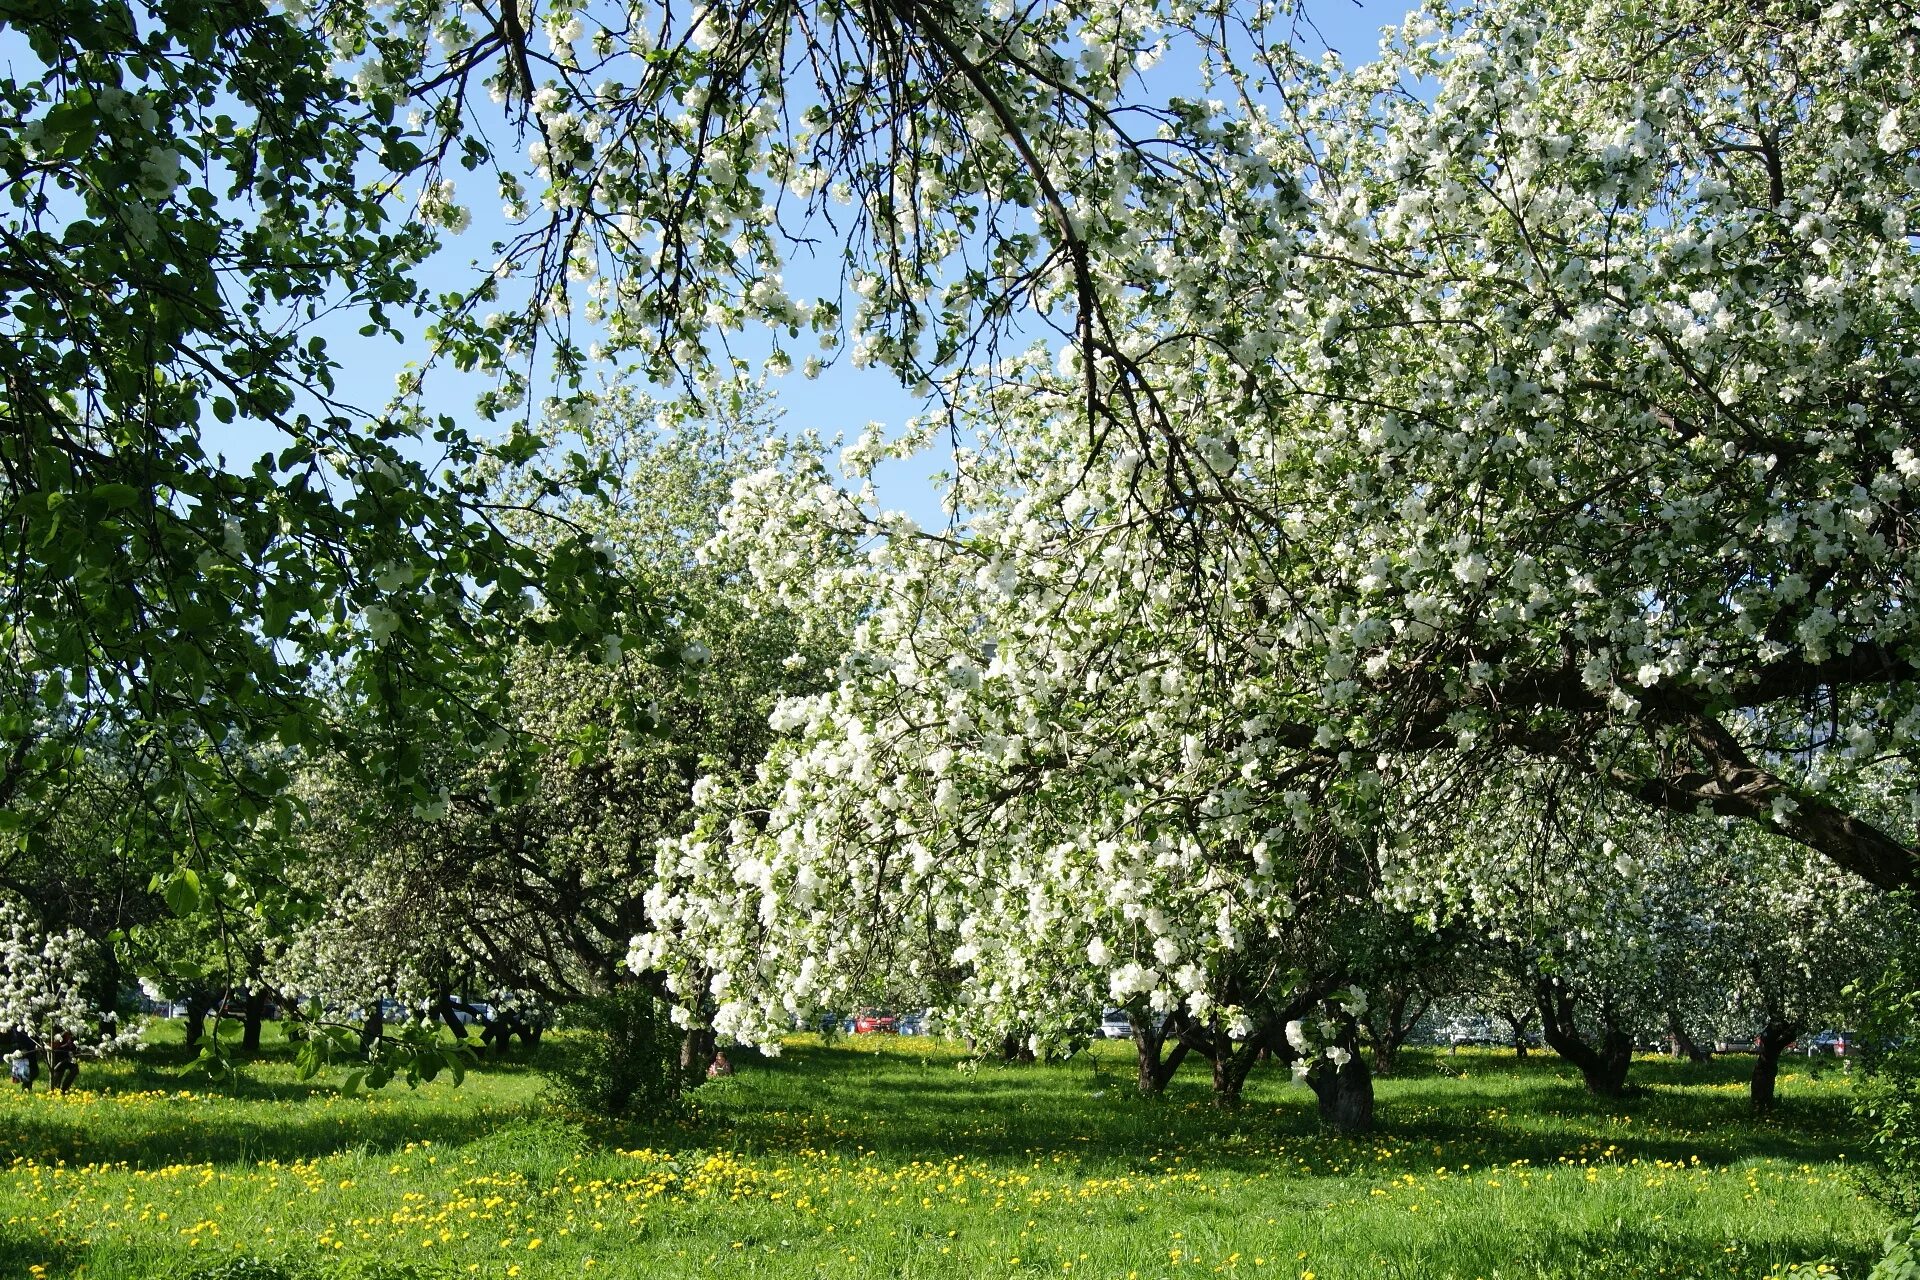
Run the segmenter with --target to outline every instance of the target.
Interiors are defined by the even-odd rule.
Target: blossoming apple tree
[[[1837,5],[1812,24],[1769,13],[1493,4],[1432,8],[1412,18],[1377,64],[1349,73],[1301,64],[1242,12],[1233,38],[1200,42],[1222,95],[1180,118],[1210,165],[1201,197],[1091,207],[1074,222],[1096,247],[1091,301],[1069,253],[1054,272],[1054,299],[1116,335],[977,364],[949,385],[948,421],[965,423],[944,533],[867,511],[817,470],[759,478],[739,490],[729,533],[771,591],[862,619],[836,689],[782,709],[788,742],[691,837],[670,847],[635,955],[729,1034],[756,1039],[871,965],[946,965],[978,1016],[1045,1029],[1101,997],[1250,1017],[1219,961],[1285,929],[1295,872],[1429,814],[1390,808],[1423,771],[1576,778],[1601,830],[1708,812],[1765,826],[1883,888],[1914,882],[1912,488],[1920,472],[1904,430],[1918,372],[1907,350],[1920,299],[1906,220],[1915,189],[1911,48],[1868,8]],[[1616,1017],[1592,1063],[1596,1087],[1616,1088],[1626,1021]],[[844,457],[853,485],[910,430],[893,446],[866,436]],[[865,534],[864,559],[827,554]]]
[[[100,1054],[131,1043],[138,1038],[138,1031],[120,1028],[110,1000],[102,1002],[94,989],[91,968],[98,955],[91,942],[76,930],[47,930],[25,904],[9,896],[0,899],[0,1027],[21,1029],[42,1046],[63,1032],[71,1033],[83,1051]]]

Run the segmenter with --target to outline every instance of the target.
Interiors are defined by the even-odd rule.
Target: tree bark
[[[1242,1099],[1245,1080],[1259,1054],[1259,1045],[1250,1042],[1235,1048],[1230,1048],[1212,1057],[1213,1100],[1216,1106],[1229,1109],[1238,1107]]]
[[[717,1040],[716,1034],[710,1027],[692,1027],[685,1032],[682,1039],[679,1067],[683,1079],[690,1087],[705,1081],[708,1067],[713,1061]]]
[[[1775,1091],[1780,1058],[1801,1032],[1801,1027],[1783,1020],[1770,1020],[1761,1034],[1750,1084],[1750,1107],[1756,1114],[1771,1111],[1776,1101]]]
[[[363,1055],[371,1052],[384,1034],[384,998],[377,994],[370,998],[360,1031],[360,1047]]]
[[[1527,1026],[1537,1014],[1538,1009],[1529,1009],[1518,1011],[1507,1009],[1495,1010],[1495,1014],[1510,1025],[1510,1041],[1518,1059],[1523,1059],[1528,1055],[1529,1049],[1526,1033]]]
[[[435,1001],[435,1012],[458,1041],[465,1042],[469,1037],[468,1027],[461,1020],[449,992],[441,991]]]
[[[1345,1135],[1355,1135],[1372,1131],[1374,1111],[1374,1093],[1371,1073],[1363,1056],[1355,1051],[1345,1063],[1330,1070],[1323,1068],[1308,1074],[1308,1083],[1316,1095],[1320,1119],[1336,1132]]]
[[[1130,1015],[1137,1060],[1137,1085],[1141,1096],[1160,1096],[1189,1051],[1189,1045],[1176,1034],[1176,1021],[1170,1017],[1156,1022],[1147,1015]]]
[[[1631,1061],[1632,1039],[1618,1026],[1612,1004],[1603,1000],[1601,1011],[1603,1032],[1600,1045],[1592,1047],[1582,1039],[1574,1015],[1574,999],[1571,993],[1544,978],[1537,987],[1545,1039],[1555,1052],[1578,1068],[1590,1092],[1600,1097],[1617,1098],[1624,1094]]]
[[[244,1005],[242,1048],[244,1052],[255,1053],[260,1052],[267,1000],[267,991],[257,986],[250,989]]]
[[[1378,1076],[1390,1075],[1398,1053],[1429,1006],[1430,1000],[1415,1001],[1411,990],[1401,990],[1386,999],[1375,1009],[1370,1009],[1364,1025],[1373,1053],[1373,1075]]]
[[[205,1032],[205,1019],[212,1006],[211,999],[203,995],[189,994],[185,1000],[186,1014],[184,1030],[185,1038],[185,1047],[190,1050],[197,1048]]]
[[[1670,1011],[1667,1018],[1668,1032],[1674,1044],[1676,1056],[1683,1056],[1696,1065],[1711,1061],[1711,1051],[1703,1047],[1689,1035],[1675,1012]]]

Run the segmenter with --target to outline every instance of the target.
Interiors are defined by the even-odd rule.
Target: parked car
[[[899,1034],[920,1036],[928,1034],[932,1011],[923,1009],[910,1012],[899,1016],[896,1029]]]
[[[1853,1037],[1848,1033],[1830,1030],[1819,1033],[1803,1043],[1808,1054],[1831,1054],[1835,1056],[1848,1056],[1853,1050]]]
[[[894,1014],[889,1011],[868,1008],[857,1012],[853,1021],[853,1032],[857,1034],[880,1033],[897,1033],[898,1025]]]
[[[1133,1032],[1131,1024],[1125,1012],[1118,1009],[1108,1009],[1103,1012],[1098,1029],[1099,1036],[1106,1039],[1131,1039]]]

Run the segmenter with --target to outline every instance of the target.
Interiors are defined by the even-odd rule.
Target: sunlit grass
[[[166,1047],[133,1062],[91,1067],[72,1097],[3,1095],[0,1134],[12,1161],[0,1172],[0,1275],[279,1277],[974,1275],[1428,1277],[1765,1276],[1788,1262],[1830,1260],[1861,1276],[1886,1221],[1851,1185],[1845,1075],[1799,1063],[1783,1077],[1780,1114],[1761,1124],[1746,1117],[1741,1059],[1701,1068],[1647,1059],[1634,1067],[1645,1091],[1623,1103],[1596,1103],[1548,1058],[1517,1065],[1507,1054],[1407,1054],[1397,1077],[1380,1083],[1380,1132],[1366,1139],[1334,1139],[1316,1129],[1309,1094],[1278,1071],[1258,1071],[1239,1111],[1212,1107],[1201,1071],[1180,1077],[1164,1101],[1132,1097],[1130,1046],[1112,1045],[1059,1067],[974,1066],[957,1046],[931,1040],[867,1038],[828,1045],[802,1037],[774,1062],[738,1054],[739,1077],[708,1085],[689,1114],[612,1128],[556,1113],[528,1065],[487,1066],[466,1081],[349,1099],[271,1055],[229,1085],[175,1073]]]

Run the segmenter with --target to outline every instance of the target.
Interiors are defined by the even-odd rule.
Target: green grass
[[[1857,1193],[1844,1165],[1851,1142],[1844,1074],[1793,1064],[1776,1118],[1747,1118],[1740,1058],[1699,1068],[1651,1059],[1634,1066],[1643,1092],[1622,1103],[1598,1103],[1550,1058],[1412,1053],[1379,1089],[1380,1132],[1348,1141],[1318,1131],[1308,1093],[1277,1070],[1258,1070],[1237,1112],[1211,1106],[1203,1071],[1184,1072],[1164,1101],[1131,1096],[1131,1046],[1114,1044],[1062,1066],[974,1067],[957,1047],[932,1040],[868,1038],[830,1045],[800,1037],[775,1061],[738,1054],[739,1077],[706,1086],[687,1115],[612,1129],[558,1112],[533,1063],[485,1067],[466,1081],[349,1099],[325,1081],[302,1084],[276,1048],[228,1085],[178,1073],[179,1049],[162,1044],[127,1062],[91,1066],[72,1098],[0,1094],[0,1275],[168,1276],[226,1280],[553,1276],[1064,1276],[1507,1277],[1767,1276],[1789,1262],[1826,1260],[1863,1277],[1888,1220]]]

